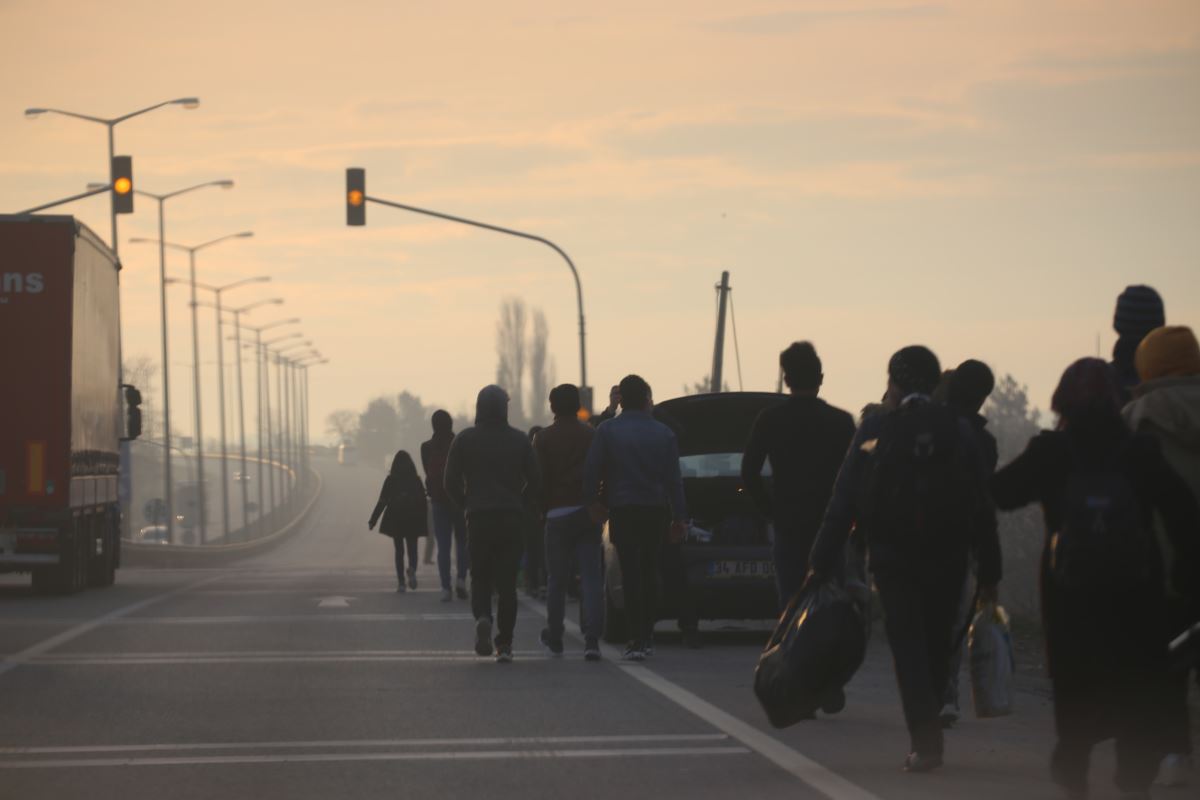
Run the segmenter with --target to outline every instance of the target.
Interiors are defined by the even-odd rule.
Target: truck
[[[71,593],[86,588],[112,585],[120,562],[121,514],[119,495],[121,444],[141,434],[140,396],[135,387],[121,385],[119,261],[95,233],[69,215],[0,215],[0,572],[30,573],[36,592]]]

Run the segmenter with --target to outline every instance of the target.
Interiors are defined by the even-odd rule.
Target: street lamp
[[[27,119],[36,119],[44,114],[53,113],[99,124],[106,125],[108,132],[108,147],[110,183],[115,179],[112,170],[114,151],[114,127],[122,122],[168,105],[179,105],[187,109],[196,109],[199,105],[199,99],[194,97],[186,97],[161,102],[114,118],[104,118],[53,108],[27,108],[24,113]],[[118,252],[117,216],[115,197],[110,202],[111,229],[112,233],[111,244],[114,255]]]
[[[165,503],[167,514],[167,536],[169,542],[174,542],[173,530],[174,524],[169,388],[167,307],[166,298],[164,204],[166,200],[203,188],[215,186],[230,190],[234,185],[233,180],[223,179],[198,184],[163,194],[157,194],[137,189],[133,192],[154,199],[158,205],[160,288],[160,301],[163,398],[164,432],[164,465]],[[90,183],[87,189],[106,188],[106,184]]]
[[[281,359],[276,355],[276,402],[277,406],[274,429],[270,425],[270,405],[268,401],[268,440],[275,443],[269,445],[269,461],[283,465],[286,461],[284,454],[284,423],[285,401],[281,370]],[[269,393],[271,356],[274,352],[270,346],[285,340],[304,337],[301,332],[291,332],[262,343],[263,358],[265,363],[266,385]],[[281,475],[279,497],[275,497],[274,486],[272,486],[272,502],[274,508],[282,503],[288,489]]]
[[[136,237],[130,240],[133,243],[152,243],[189,253],[190,297],[192,329],[194,400],[197,470],[200,477],[197,487],[199,508],[199,518],[201,543],[206,543],[206,499],[204,487],[204,478],[200,370],[197,299],[196,293],[197,287],[196,281],[195,256],[199,251],[231,239],[252,237],[253,233],[248,230],[238,233],[226,235],[192,246],[187,246],[156,239]],[[172,279],[166,279],[163,283],[172,283]]]
[[[227,430],[225,410],[225,394],[223,348],[223,327],[221,298],[224,292],[251,284],[269,282],[270,276],[254,276],[219,286],[196,283],[197,287],[212,292],[215,299],[217,344],[218,354],[218,375],[220,436],[223,525],[223,533],[227,544],[229,536],[229,519],[227,453]],[[246,521],[243,512],[243,528]],[[240,350],[238,354],[240,360]]]
[[[271,460],[269,389],[269,380],[265,385],[263,366],[264,348],[261,336],[263,332],[281,326],[300,323],[300,318],[295,317],[287,319],[280,320],[260,326],[244,325],[239,326],[255,332],[255,344],[245,346],[254,350],[256,367],[257,417],[257,458],[259,519],[261,523],[265,507],[263,494],[264,490],[263,471],[264,417],[267,425],[267,458]],[[268,470],[272,508],[274,508],[274,470]],[[264,387],[268,392],[267,402],[264,406]],[[280,337],[285,340],[292,337]]]
[[[301,438],[301,446],[303,473],[307,481],[309,469],[309,444],[308,440],[309,426],[309,394],[308,367],[328,363],[329,359],[322,356],[318,351],[314,350],[310,355],[302,357],[296,362],[302,373],[300,386],[301,402],[301,424],[300,428]]]

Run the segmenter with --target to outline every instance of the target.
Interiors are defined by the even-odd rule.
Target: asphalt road
[[[929,776],[900,773],[907,742],[885,644],[873,636],[867,663],[849,687],[846,711],[778,732],[769,727],[750,690],[754,662],[765,637],[763,624],[708,624],[703,651],[688,650],[661,624],[657,655],[645,665],[622,664],[610,648],[601,664],[584,663],[578,638],[570,639],[564,659],[549,659],[536,644],[544,611],[526,598],[518,621],[515,664],[501,665],[473,656],[470,612],[466,601],[440,602],[435,570],[422,565],[419,592],[395,594],[390,540],[365,529],[382,473],[326,464],[324,495],[298,534],[272,551],[218,571],[123,569],[114,588],[61,598],[34,597],[21,577],[0,577],[0,798],[288,798],[736,798],[768,798],[1033,800],[1060,797],[1045,774],[1052,731],[1045,681],[1030,671],[1022,675],[1019,713],[1000,720],[964,720],[949,737],[946,768]],[[1111,798],[1111,747],[1094,758],[1095,798]],[[1194,797],[1193,790],[1156,790],[1156,798]]]

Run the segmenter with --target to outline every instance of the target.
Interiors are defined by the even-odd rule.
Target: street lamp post
[[[197,470],[199,477],[197,482],[198,516],[201,544],[207,543],[207,520],[202,428],[201,393],[199,346],[197,284],[196,280],[195,257],[197,252],[225,241],[237,238],[247,238],[253,236],[252,232],[244,231],[216,238],[193,246],[187,246],[164,241],[162,245],[189,253],[189,276],[192,331],[194,403]],[[133,238],[130,242],[141,243],[159,243],[162,239]],[[166,283],[173,282],[167,278]]]
[[[160,301],[163,403],[164,436],[163,441],[164,463],[164,496],[167,519],[167,541],[174,543],[174,518],[170,414],[168,338],[165,261],[165,235],[164,204],[168,199],[206,187],[215,186],[230,189],[234,184],[233,180],[224,179],[202,183],[164,194],[158,194],[135,189],[135,193],[154,199],[158,206],[160,289]],[[89,184],[89,189],[102,188]]]
[[[196,109],[199,105],[199,99],[194,97],[186,97],[161,102],[114,118],[104,118],[53,108],[27,108],[24,113],[27,119],[35,119],[44,114],[53,113],[99,124],[106,126],[108,134],[108,147],[110,183],[115,179],[112,170],[114,151],[114,127],[122,122],[168,105],[180,105],[187,109]],[[111,244],[114,255],[118,254],[117,216],[114,197],[110,204],[111,228],[112,233]]]
[[[295,428],[294,389],[291,359],[282,354],[297,347],[307,347],[312,345],[312,340],[290,344],[276,350],[277,368],[277,375],[280,385],[281,422],[280,426],[282,459],[289,469],[295,472],[295,459],[296,451],[294,437]],[[290,497],[293,486],[285,480],[284,485]]]
[[[264,416],[269,426],[269,409],[264,409],[263,347],[261,336],[263,331],[284,325],[299,323],[300,318],[291,318],[259,326],[240,326],[255,333],[255,344],[245,346],[252,349],[255,358],[256,374],[257,470],[259,518],[260,523],[266,508],[264,494],[263,470],[264,442]],[[268,474],[273,492],[274,480],[273,473],[268,468]]]
[[[310,355],[297,360],[298,365],[301,371],[300,392],[301,398],[301,421],[302,464],[307,477],[309,467],[309,410],[309,375],[308,370],[310,366],[328,363],[329,359],[322,357],[319,352],[315,351]]]
[[[230,521],[228,495],[228,462],[227,429],[225,409],[225,393],[223,343],[222,296],[225,291],[251,284],[269,282],[270,276],[255,276],[219,286],[196,283],[197,287],[212,292],[215,298],[218,368],[219,409],[221,461],[220,468],[222,491],[223,536],[228,544],[230,529]],[[243,506],[243,527],[245,524],[245,514]],[[240,363],[240,350],[238,356]]]
[[[266,408],[268,455],[268,461],[274,467],[277,454],[281,460],[280,443],[276,441],[276,433],[282,429],[280,417],[282,413],[281,401],[282,397],[281,385],[277,380],[276,389],[276,401],[278,405],[274,427],[271,419],[270,386],[271,345],[286,340],[303,337],[299,331],[290,333],[261,343],[261,358],[264,364],[264,386],[267,396]],[[272,507],[273,512],[280,503],[284,488],[282,475],[280,479],[280,491],[276,493],[275,476],[274,468],[269,472]]]

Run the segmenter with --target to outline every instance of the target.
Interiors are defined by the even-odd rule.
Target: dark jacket
[[[612,508],[639,506],[671,507],[674,520],[686,519],[686,505],[680,469],[677,439],[673,431],[646,412],[624,409],[620,415],[601,424],[597,429],[589,449],[584,468],[583,493],[584,497],[596,497],[602,482],[607,503]]]
[[[430,499],[438,503],[449,503],[450,499],[445,489],[444,473],[449,451],[455,436],[452,432],[441,433],[435,432],[431,439],[421,444],[420,453],[423,469],[425,473],[425,486]]]
[[[480,392],[477,402],[476,425],[464,430],[455,437],[448,453],[445,475],[445,490],[455,506],[469,514],[480,511],[506,511],[522,512],[526,507],[526,498],[535,499],[540,489],[540,476],[532,447],[526,435],[507,423],[507,397],[499,387],[489,386]]]
[[[986,429],[988,422],[986,417],[977,413],[964,415],[975,434],[980,456],[986,473],[990,477],[995,471],[998,464],[998,445],[994,435]]]
[[[793,396],[780,404],[762,411],[753,424],[742,459],[741,476],[747,493],[763,514],[774,521],[776,536],[798,537],[811,542],[819,527],[839,470],[855,433],[853,416],[814,397]],[[772,486],[770,491],[761,473],[767,458],[770,462]]]
[[[544,512],[554,508],[586,505],[598,499],[594,497],[585,500],[583,493],[583,468],[590,444],[595,435],[595,428],[573,416],[557,417],[552,424],[539,432],[532,442],[543,480],[543,490],[541,494],[541,508]]]
[[[975,553],[980,584],[996,584],[1002,576],[1002,562],[994,507],[987,490],[987,476],[974,431],[968,422],[946,408],[945,414],[955,414],[959,434],[958,446],[964,463],[970,466],[962,487],[972,495],[963,506],[970,508],[970,517],[963,519],[961,532],[948,539],[941,550],[934,552],[906,545],[905,532],[886,530],[882,524],[865,532],[872,570],[877,573],[893,570],[922,574],[943,572],[947,566],[962,567],[969,552]],[[856,433],[839,472],[810,557],[811,568],[823,574],[839,574],[844,563],[844,547],[857,519],[864,497],[871,457],[880,444],[896,411],[888,411],[867,417]],[[928,403],[930,399],[918,397],[907,402]]]
[[[370,517],[369,525],[372,529],[382,514],[379,532],[393,537],[416,538],[427,535],[427,509],[425,491],[419,477],[413,476],[406,480],[390,473],[385,479],[378,501]]]

